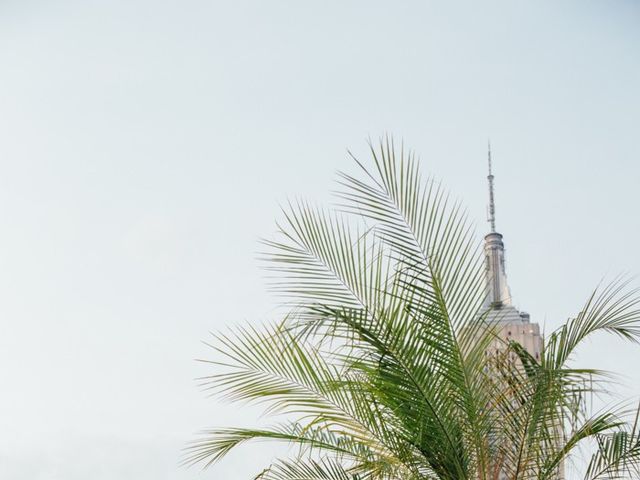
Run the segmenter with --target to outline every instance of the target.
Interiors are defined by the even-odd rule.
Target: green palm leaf
[[[485,269],[482,249],[459,203],[452,201],[440,184],[422,176],[416,157],[387,139],[371,149],[373,169],[356,160],[365,175],[339,174],[340,213],[313,207],[302,201],[290,204],[284,211],[276,238],[264,241],[264,257],[272,291],[285,299],[286,318],[274,327],[246,327],[215,336],[212,346],[218,358],[208,361],[216,371],[200,380],[204,389],[232,401],[262,404],[266,415],[286,418],[274,428],[250,429],[234,428],[210,429],[187,449],[185,463],[213,464],[237,446],[256,440],[275,440],[300,447],[291,459],[277,461],[257,477],[264,480],[426,480],[556,479],[579,447],[595,440],[598,447],[585,471],[585,479],[618,478],[636,474],[640,461],[640,445],[636,426],[628,427],[628,414],[614,407],[592,416],[585,401],[606,379],[605,372],[571,366],[573,354],[583,341],[599,331],[637,342],[640,338],[640,297],[624,280],[595,291],[579,314],[549,336],[538,360],[517,342],[503,340],[497,324],[487,322]]]

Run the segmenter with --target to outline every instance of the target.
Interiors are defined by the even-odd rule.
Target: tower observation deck
[[[530,314],[518,310],[512,303],[511,291],[508,285],[505,266],[505,248],[502,234],[496,231],[494,176],[492,170],[492,155],[490,145],[488,151],[488,182],[489,192],[488,221],[490,225],[490,231],[484,238],[486,293],[484,305],[487,321],[499,326],[500,336],[507,341],[518,341],[534,358],[539,359],[542,346],[542,340],[538,323],[530,323]]]
[[[512,303],[511,292],[507,283],[505,264],[505,249],[502,235],[496,231],[494,179],[492,168],[491,146],[488,147],[488,180],[489,194],[488,221],[490,225],[490,231],[484,238],[486,293],[483,308],[483,312],[487,321],[496,327],[497,338],[488,346],[487,354],[499,353],[505,347],[503,341],[509,342],[514,341],[519,343],[532,356],[539,362],[543,344],[539,324],[530,322],[530,315],[517,309]],[[564,463],[560,463],[554,476],[554,480],[564,480]],[[509,480],[508,475],[502,471],[498,475],[498,480]],[[558,436],[562,437],[562,429],[558,428]]]

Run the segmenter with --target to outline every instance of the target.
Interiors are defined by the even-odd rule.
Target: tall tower
[[[486,307],[500,308],[511,305],[511,296],[506,277],[505,266],[503,237],[500,233],[496,232],[495,221],[495,208],[494,177],[492,173],[492,166],[491,149],[489,143],[488,148],[488,174],[489,196],[488,219],[491,228],[490,233],[485,236],[485,252],[487,264],[486,266],[488,285],[488,294],[486,300]]]
[[[490,225],[490,231],[484,239],[486,286],[486,294],[484,306],[488,321],[497,324],[500,328],[500,336],[507,341],[513,340],[519,342],[534,358],[539,359],[542,345],[542,341],[538,324],[530,322],[530,317],[528,313],[520,311],[513,306],[511,294],[507,281],[505,265],[505,249],[502,235],[496,231],[494,176],[492,170],[492,152],[489,144],[488,151],[488,182],[489,192],[488,221]]]
[[[530,323],[530,317],[528,313],[517,310],[512,304],[512,300],[506,277],[503,235],[496,231],[494,179],[492,171],[492,160],[490,144],[488,150],[488,179],[489,195],[488,218],[490,225],[490,232],[485,236],[484,240],[486,283],[486,296],[484,305],[487,321],[496,325],[499,339],[495,339],[489,346],[487,354],[499,353],[504,347],[502,340],[507,342],[514,341],[523,346],[532,357],[539,361],[543,343],[538,323]],[[554,480],[564,480],[564,463],[560,463],[554,476]],[[499,471],[498,480],[508,480],[509,478],[505,471]],[[557,427],[558,436],[562,436],[562,427]]]

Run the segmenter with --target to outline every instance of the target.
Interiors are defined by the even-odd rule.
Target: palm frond
[[[620,421],[615,431],[605,434],[597,434],[596,439],[598,448],[596,453],[592,456],[584,476],[585,480],[607,479],[638,478],[640,474],[640,432],[638,422],[639,407],[632,428],[625,428]]]
[[[595,440],[598,446],[584,478],[620,478],[640,465],[640,445],[636,426],[629,431],[624,413],[613,407],[597,415],[589,415],[586,400],[606,379],[606,374],[595,369],[575,368],[569,364],[574,352],[586,338],[600,331],[636,342],[640,340],[640,296],[621,279],[593,293],[580,313],[548,337],[539,360],[518,343],[501,338],[499,324],[486,321],[490,312],[483,306],[487,290],[483,252],[463,209],[436,181],[422,177],[416,156],[387,138],[376,147],[369,144],[374,166],[369,170],[358,160],[364,178],[342,173],[339,179],[340,213],[332,212],[301,201],[289,204],[275,239],[263,241],[271,289],[291,307],[284,321],[274,327],[247,327],[216,335],[212,347],[220,358],[209,361],[217,371],[199,380],[207,391],[231,401],[261,404],[267,415],[280,415],[294,421],[263,429],[211,429],[188,449],[186,462],[209,465],[243,443],[255,440],[274,440],[299,446],[297,457],[276,462],[257,477],[263,480],[493,480],[505,475],[512,480],[553,480],[578,446]]]
[[[256,480],[372,480],[370,476],[363,476],[356,474],[352,474],[339,463],[328,459],[322,459],[317,461],[312,460],[295,462],[287,461],[282,461],[275,463],[254,479]]]
[[[618,278],[603,288],[592,293],[580,313],[557,330],[551,334],[545,346],[545,360],[556,368],[560,368],[565,365],[577,347],[588,337],[598,332],[605,332],[614,334],[624,339],[639,343],[640,339],[640,297],[637,289],[628,289],[630,281]]]

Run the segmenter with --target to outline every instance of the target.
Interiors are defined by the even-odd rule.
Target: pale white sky
[[[640,274],[640,188],[640,54],[640,5],[634,1],[399,1],[298,2],[294,1],[1,1],[0,7],[0,477],[19,480],[250,478],[272,454],[271,447],[245,448],[206,474],[177,467],[181,447],[202,427],[251,423],[255,412],[205,398],[192,380],[205,371],[192,360],[206,354],[206,332],[244,321],[258,322],[273,317],[275,303],[265,292],[255,257],[258,238],[272,233],[279,202],[296,195],[327,202],[336,169],[351,167],[345,149],[366,155],[365,138],[390,132],[420,153],[426,171],[433,173],[466,203],[482,234],[486,229],[485,141],[491,136],[494,152],[498,228],[505,236],[509,277],[516,304],[549,330],[580,308],[582,301],[603,276],[626,272]],[[640,395],[639,348],[599,339],[581,353],[586,366],[613,368],[626,376],[620,391],[627,396]]]

